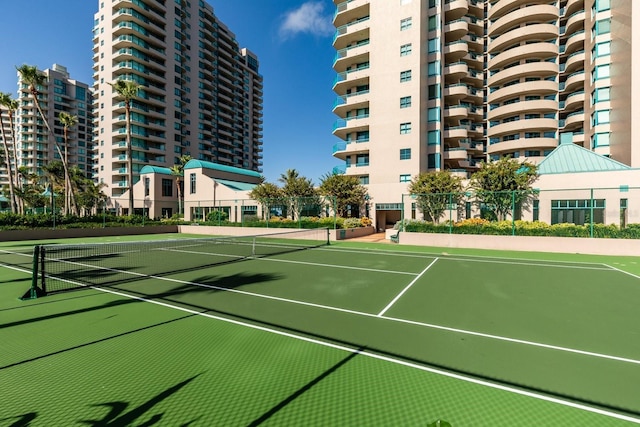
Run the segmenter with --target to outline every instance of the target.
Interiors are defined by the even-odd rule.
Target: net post
[[[33,250],[32,269],[32,281],[30,289],[19,299],[23,299],[21,300],[34,299],[46,295],[46,293],[42,289],[38,287],[38,281],[40,270],[40,259],[43,248],[39,245],[35,245]]]
[[[330,245],[330,230],[327,226],[326,231],[326,245]]]
[[[40,263],[41,285],[41,289],[44,295],[46,295],[46,284],[45,263],[45,258],[46,250],[44,246],[43,245],[40,249]]]
[[[256,256],[256,236],[253,236],[252,241],[252,251],[251,256],[254,257]]]

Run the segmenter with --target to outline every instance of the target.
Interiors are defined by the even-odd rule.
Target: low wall
[[[307,229],[285,228],[249,227],[236,227],[214,226],[188,225],[178,225],[180,233],[209,235],[232,236],[247,236],[265,234],[273,234],[295,231],[309,230]],[[369,235],[375,232],[374,227],[361,227],[361,228],[330,230],[330,241],[341,240]]]
[[[584,238],[527,236],[500,236],[424,233],[400,232],[399,243],[405,245],[410,245],[455,248],[489,249],[502,250],[541,252],[562,253],[572,253],[602,255],[640,256],[640,240],[628,239]],[[386,230],[386,239],[396,234],[398,230]]]
[[[164,225],[163,226],[129,227],[82,228],[66,229],[43,229],[21,230],[10,230],[0,231],[0,241],[44,240],[48,239],[71,238],[113,236],[176,233],[178,232],[178,225]]]

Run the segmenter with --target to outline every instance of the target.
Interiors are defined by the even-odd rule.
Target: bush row
[[[455,223],[449,222],[434,224],[428,221],[414,220],[405,220],[403,230],[410,232],[463,234],[494,235],[543,236],[568,237],[591,237],[591,225],[578,225],[565,223],[551,225],[537,221],[515,221],[515,224],[510,221],[491,222],[479,219],[471,219]],[[640,224],[630,224],[623,228],[618,227],[617,225],[593,224],[593,236],[600,238],[640,239]],[[401,225],[399,221],[394,228],[399,229]]]

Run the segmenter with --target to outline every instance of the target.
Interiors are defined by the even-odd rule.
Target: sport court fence
[[[551,189],[532,189],[528,191],[504,191],[500,192],[478,191],[467,191],[455,193],[404,194],[402,198],[401,211],[401,220],[398,225],[399,231],[418,231],[461,234],[545,235],[550,227],[567,228],[567,234],[550,234],[571,236],[573,232],[590,237],[623,237],[640,238],[640,188],[623,185],[615,188]],[[581,227],[569,232],[571,225]],[[534,224],[524,224],[519,221],[526,221]]]
[[[183,239],[66,245],[36,245],[33,250],[32,284],[24,299],[34,298],[51,293],[81,288],[88,286],[112,286],[157,277],[172,275],[252,259],[266,257],[328,245],[329,241],[329,230],[325,228],[310,229],[248,236],[218,237]]]

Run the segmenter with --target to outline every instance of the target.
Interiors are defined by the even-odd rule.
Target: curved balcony
[[[365,131],[369,129],[369,116],[370,115],[366,114],[345,119],[339,119],[335,122],[333,131],[333,135],[344,140],[347,138],[347,134],[361,131]]]
[[[333,156],[337,158],[345,161],[347,156],[361,154],[365,154],[369,153],[369,144],[365,143],[359,143],[342,141],[337,143],[333,145]]]
[[[451,103],[458,103],[453,100],[459,100],[466,98],[468,93],[468,88],[466,84],[462,83],[457,83],[449,86],[445,86],[443,93],[444,97]]]
[[[469,53],[469,48],[467,42],[462,40],[458,40],[458,41],[446,44],[444,47],[443,52],[445,59],[445,63],[457,62]]]
[[[554,138],[519,138],[521,139],[510,141],[506,141],[492,144],[488,146],[487,151],[488,154],[497,154],[523,150],[528,149],[532,150],[539,149],[542,151],[552,149],[558,146],[558,140]]]
[[[469,7],[468,0],[453,0],[445,3],[443,9],[444,13],[445,21],[451,21],[462,18],[464,16],[468,13]]]
[[[528,4],[530,2],[527,0],[500,0],[502,1],[495,2],[490,8],[487,15],[488,19],[493,20],[497,19],[504,15],[508,11],[512,10],[520,6]]]
[[[585,54],[584,50],[582,51],[578,51],[574,53],[566,60],[565,64],[564,73],[572,73],[580,69],[584,69],[585,59]]]
[[[538,95],[542,96],[556,93],[558,90],[558,86],[556,82],[548,81],[534,81],[530,82],[525,82],[505,87],[488,94],[487,99],[488,103],[496,103],[517,97],[529,95]]]
[[[459,105],[444,107],[444,116],[445,120],[458,120],[466,118],[468,115],[468,110],[465,106]]]
[[[553,39],[558,37],[558,26],[551,24],[541,23],[515,29],[501,35],[488,43],[488,53],[500,52],[506,47],[513,45],[517,43],[529,40],[546,40]]]
[[[356,109],[365,108],[369,106],[370,98],[369,91],[355,92],[357,93],[342,96],[338,97],[335,104],[333,109],[333,113],[339,116],[345,116],[347,112]]]
[[[558,121],[554,119],[538,118],[534,119],[526,119],[500,124],[496,126],[489,127],[487,131],[487,136],[492,137],[530,131],[537,131],[556,130],[558,126]]]
[[[563,87],[560,89],[565,92],[573,92],[580,89],[584,87],[585,77],[585,73],[583,70],[574,73],[570,75],[564,83]]]
[[[465,62],[459,61],[461,62],[457,62],[448,64],[444,67],[444,74],[445,80],[452,81],[458,81],[464,77],[468,76],[469,72],[469,67]]]
[[[458,148],[453,148],[445,149],[443,156],[444,161],[468,161],[468,156],[467,149],[462,147]]]
[[[569,114],[560,124],[562,125],[561,127],[565,130],[580,128],[584,127],[585,115],[584,110],[580,110]]]
[[[571,54],[576,51],[583,50],[585,49],[585,32],[586,31],[582,30],[575,33],[568,37],[568,38],[564,44],[565,48],[562,54],[567,55]]]
[[[584,28],[585,20],[585,10],[580,11],[576,12],[568,18],[565,27],[565,34],[571,34]]]
[[[468,130],[466,126],[454,126],[452,127],[445,127],[443,134],[443,137],[445,141],[454,139],[455,140],[465,139],[468,138]]]
[[[517,78],[536,77],[545,77],[555,75],[558,73],[558,64],[547,62],[535,62],[533,63],[527,63],[504,69],[489,77],[487,85],[492,86],[499,86],[505,83],[512,81]]]
[[[461,18],[454,21],[449,22],[445,24],[444,28],[445,42],[449,42],[461,39],[462,38],[469,33],[469,25],[467,21]]]
[[[351,46],[337,51],[334,60],[333,69],[338,73],[346,71],[350,66],[354,64],[367,62],[369,59],[369,42],[367,41],[359,45]]]
[[[579,10],[584,9],[584,0],[568,0],[565,6],[564,11],[565,12],[564,16],[570,16],[577,12]]]
[[[341,27],[338,27],[334,36],[333,47],[337,50],[344,48],[360,40],[369,38],[369,28],[370,24],[368,15],[359,20]]]
[[[364,85],[369,83],[369,67],[356,70],[351,70],[337,74],[333,87],[333,91],[340,95],[345,94],[348,89],[354,87]]]
[[[537,58],[543,60],[558,55],[558,47],[556,44],[547,42],[539,42],[516,47],[505,51],[495,56],[488,61],[488,70],[499,69],[508,64],[525,59]]]
[[[363,16],[369,15],[370,7],[370,0],[348,0],[337,4],[335,14],[333,20],[334,27],[339,27],[355,20]]]
[[[492,110],[487,113],[487,120],[499,120],[505,117],[513,116],[518,114],[537,113],[543,114],[547,112],[552,112],[557,111],[558,107],[557,101],[547,100],[542,99],[540,100],[522,101],[520,102],[501,106]]]
[[[570,94],[566,99],[564,104],[564,108],[566,111],[570,111],[580,106],[584,106],[585,98],[585,91],[581,89],[581,91]]]
[[[488,32],[488,37],[494,37],[519,24],[535,22],[547,22],[557,20],[559,15],[559,10],[557,7],[550,5],[534,5],[512,11],[494,21],[489,27]]]

